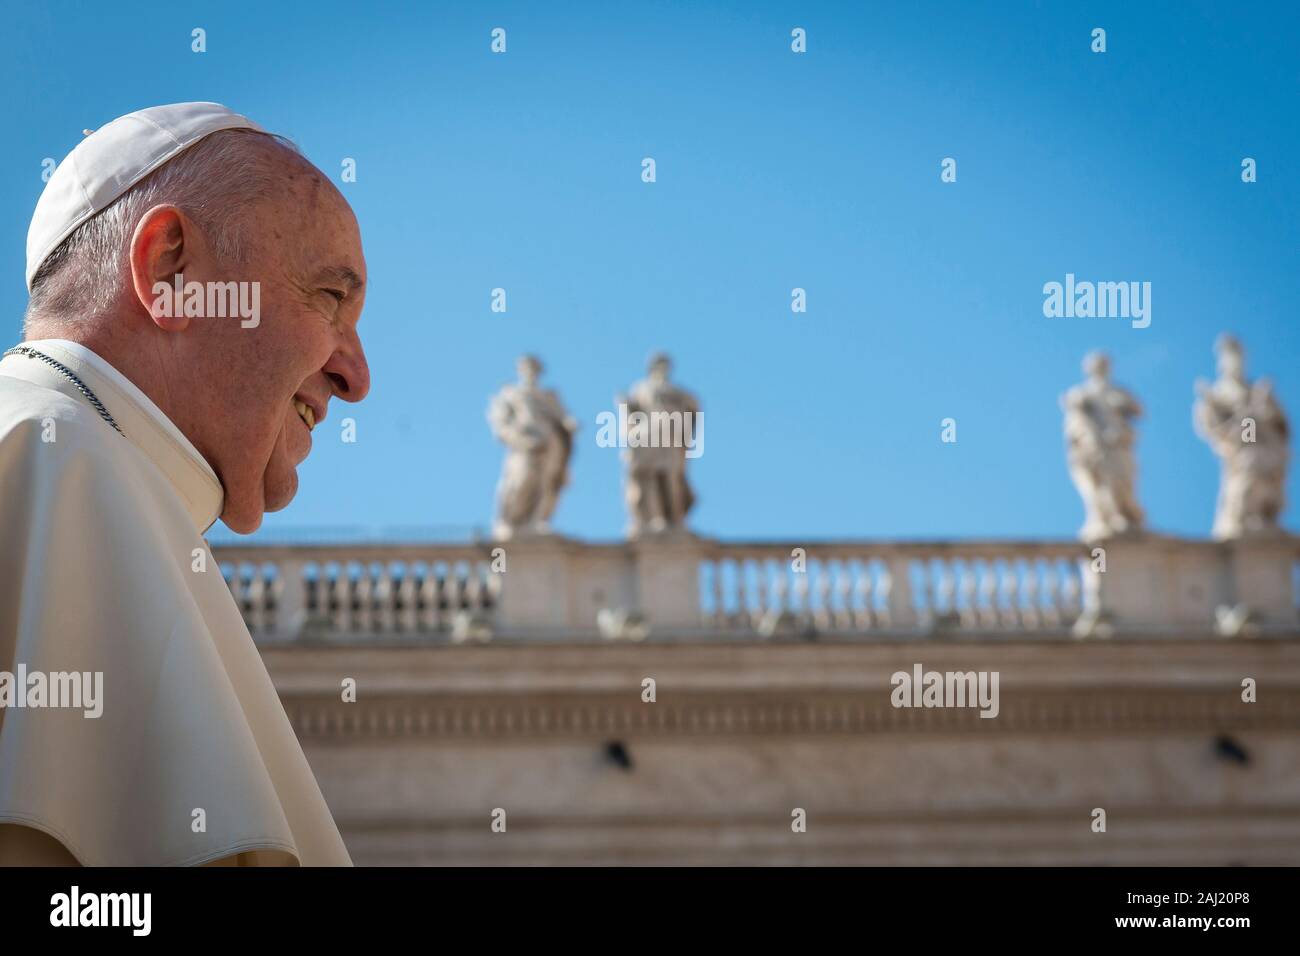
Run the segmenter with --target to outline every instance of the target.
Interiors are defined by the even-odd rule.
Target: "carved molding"
[[[1276,689],[1255,703],[1243,703],[1234,688],[1180,690],[1128,688],[1116,691],[1002,690],[998,717],[981,719],[976,708],[893,708],[887,694],[822,693],[801,695],[675,694],[670,702],[641,703],[638,693],[553,696],[386,696],[350,703],[316,697],[287,697],[283,703],[296,732],[302,740],[347,742],[354,739],[669,736],[830,735],[884,733],[995,734],[1018,733],[1194,733],[1300,729],[1300,689]]]

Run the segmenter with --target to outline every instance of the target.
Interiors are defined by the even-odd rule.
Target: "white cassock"
[[[0,862],[21,857],[34,838],[86,865],[288,864],[350,865],[349,855],[234,600],[202,537],[222,509],[223,490],[214,472],[185,437],[140,390],[93,352],[72,342],[50,340],[25,343],[70,368],[102,402],[124,433],[115,432],[66,376],[35,358],[13,354],[0,361],[0,673],[102,672],[102,715],[94,719],[76,707],[0,707]],[[203,555],[207,571],[194,571],[196,550]]]

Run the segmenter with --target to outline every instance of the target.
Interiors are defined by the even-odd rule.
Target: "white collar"
[[[224,491],[213,468],[180,430],[147,395],[110,363],[82,344],[62,339],[47,339],[21,343],[45,354],[71,369],[96,394],[128,438],[162,471],[185,503],[198,531],[202,533],[215,522],[223,507]],[[42,377],[42,382],[56,388],[64,384],[78,400],[83,400],[73,385],[51,367],[20,356],[10,356],[6,362],[6,374],[22,368],[31,373],[42,368],[51,374]]]

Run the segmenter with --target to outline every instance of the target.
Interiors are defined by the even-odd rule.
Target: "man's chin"
[[[227,494],[221,520],[234,532],[240,534],[251,534],[261,526],[265,514],[282,510],[287,507],[296,495],[298,488],[298,476],[295,468],[289,467],[285,473],[272,479],[269,474],[265,477],[259,494],[249,496],[247,500],[240,500],[240,496]]]
[[[222,521],[229,529],[238,534],[247,535],[256,531],[262,523],[262,513],[243,513],[227,508],[220,517]]]
[[[287,507],[295,497],[298,489],[298,480],[296,469],[290,468],[286,479],[276,482],[274,487],[267,487],[264,492],[263,509],[266,513],[277,512]]]

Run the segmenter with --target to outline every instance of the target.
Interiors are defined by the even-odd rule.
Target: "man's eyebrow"
[[[321,270],[318,275],[320,280],[331,279],[344,283],[349,287],[349,291],[356,291],[363,287],[364,282],[355,270],[347,266],[330,266]]]

